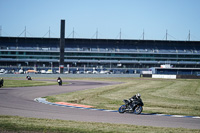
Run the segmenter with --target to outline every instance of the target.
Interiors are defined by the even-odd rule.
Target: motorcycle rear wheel
[[[122,105],[118,110],[119,113],[124,113],[126,109],[126,106],[124,105]]]

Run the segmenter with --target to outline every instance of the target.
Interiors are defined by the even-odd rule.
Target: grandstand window
[[[16,52],[11,52],[11,54],[16,54]]]
[[[8,52],[6,51],[1,51],[1,54],[8,54]]]
[[[59,53],[51,53],[51,55],[59,55]]]
[[[1,57],[3,58],[7,58],[16,59],[16,56],[9,56],[5,57]]]
[[[111,53],[111,56],[115,56],[115,53]]]

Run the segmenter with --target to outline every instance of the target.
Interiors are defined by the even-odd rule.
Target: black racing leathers
[[[133,111],[135,107],[137,105],[139,105],[143,106],[143,103],[141,98],[137,98],[135,94],[134,96],[129,99],[129,105],[132,107]]]

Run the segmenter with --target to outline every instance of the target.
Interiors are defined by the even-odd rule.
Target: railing
[[[158,48],[152,49],[148,49],[126,48],[80,48],[77,47],[73,48],[65,48],[65,51],[81,51],[94,52],[92,51],[99,52],[126,52],[143,53],[195,53],[200,54],[200,50],[188,49],[181,50],[183,49],[156,49]],[[8,50],[13,51],[11,50],[18,51],[33,51],[31,50],[38,51],[58,51],[61,49],[58,47],[0,47],[0,50]]]

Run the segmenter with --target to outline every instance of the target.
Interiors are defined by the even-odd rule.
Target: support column
[[[65,41],[65,20],[61,20],[61,24],[60,35],[60,59],[59,70],[61,74],[63,74],[64,68],[64,55]]]

